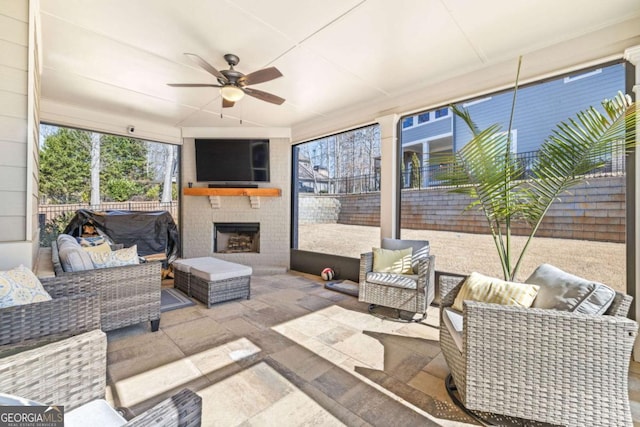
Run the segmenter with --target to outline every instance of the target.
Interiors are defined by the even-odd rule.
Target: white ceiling
[[[103,120],[130,124],[143,123],[148,127],[210,127],[241,126],[290,127],[299,138],[330,129],[336,130],[391,113],[403,113],[505,85],[514,80],[517,56],[524,55],[523,76],[539,76],[613,57],[620,57],[625,48],[640,44],[640,1],[636,0],[284,0],[46,0],[41,2],[43,70],[42,81],[43,118],[63,121],[66,113],[70,122]],[[247,73],[269,66],[276,66],[285,77],[253,87],[287,99],[280,107],[247,96],[220,117],[220,98],[216,88],[172,88],[165,83],[215,83],[215,79],[184,56],[184,52],[197,53],[219,70],[228,68],[222,56],[231,52],[241,57],[237,70]]]

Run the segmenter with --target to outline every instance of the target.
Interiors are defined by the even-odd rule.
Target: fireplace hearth
[[[213,243],[214,253],[260,253],[260,223],[214,223]]]

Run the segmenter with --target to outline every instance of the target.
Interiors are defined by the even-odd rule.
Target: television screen
[[[196,174],[198,182],[268,182],[270,178],[269,169],[269,139],[195,139]]]

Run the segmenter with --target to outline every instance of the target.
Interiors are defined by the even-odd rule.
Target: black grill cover
[[[108,237],[113,243],[122,244],[126,247],[137,245],[137,251],[140,256],[162,253],[167,254],[167,262],[171,263],[177,258],[179,245],[179,234],[175,222],[168,211],[126,211],[118,210],[96,211],[82,209],[77,211],[75,215],[62,233],[78,237],[82,235],[82,229],[84,225],[93,225],[100,235]]]

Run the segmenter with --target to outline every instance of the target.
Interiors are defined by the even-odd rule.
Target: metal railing
[[[329,178],[317,183],[300,182],[298,190],[302,192],[321,194],[354,194],[380,191],[380,173],[340,178]],[[448,166],[444,164],[434,164],[419,168],[417,171],[405,170],[401,173],[401,189],[407,189],[433,188],[443,185],[437,178],[437,174]],[[587,177],[621,175],[626,171],[624,152],[617,153],[612,154],[600,159],[604,166],[588,172]],[[516,153],[516,159],[520,163],[522,171],[521,179],[532,179],[531,170],[538,157],[538,151]]]

